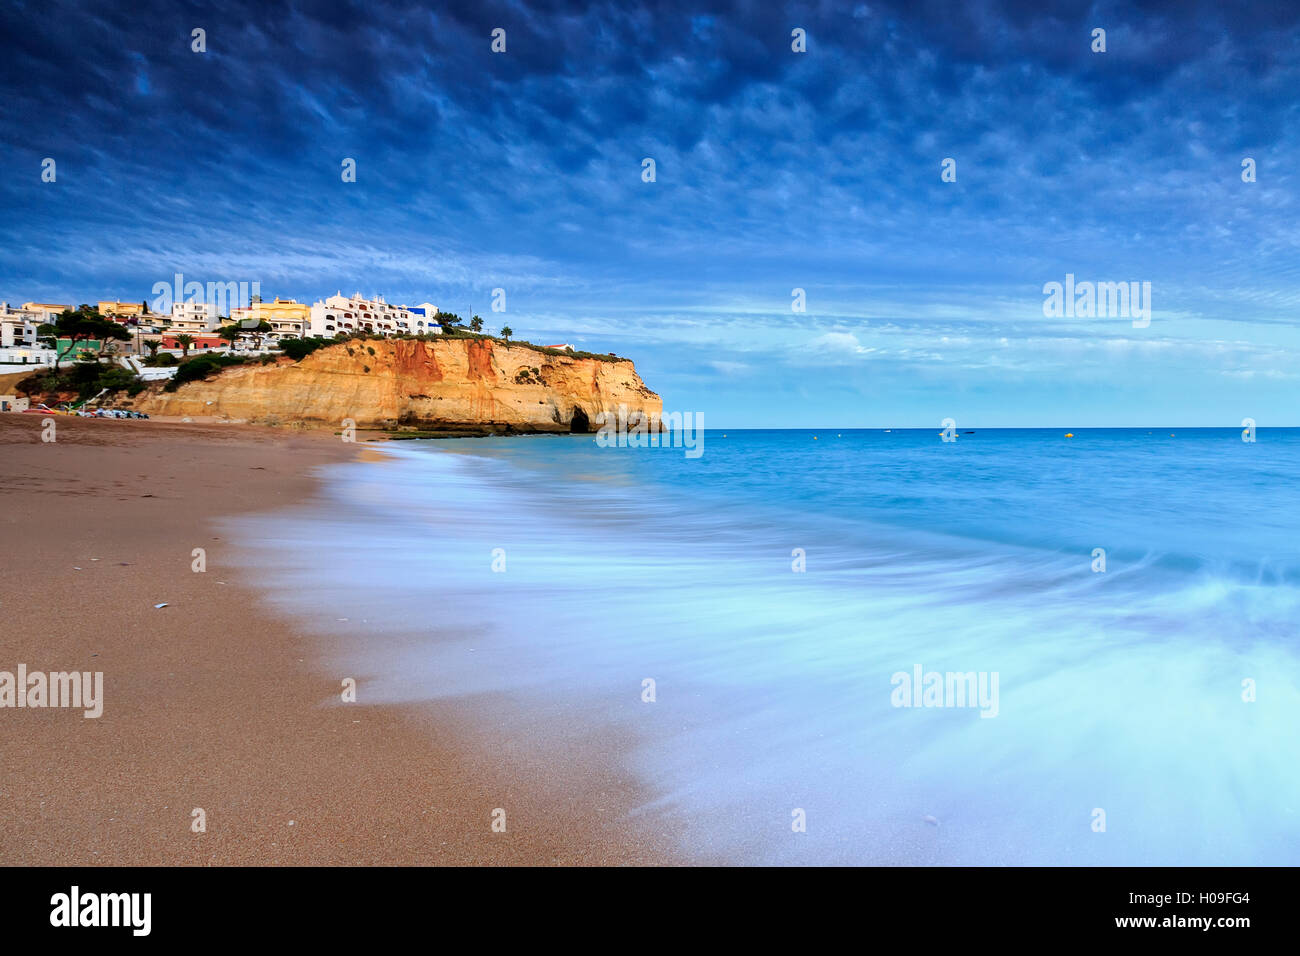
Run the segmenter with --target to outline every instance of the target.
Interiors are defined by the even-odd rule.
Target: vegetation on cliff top
[[[611,353],[603,354],[552,348],[519,341],[510,342],[451,325],[441,334],[430,334],[386,336],[361,332],[337,336],[332,338],[312,337],[285,339],[280,342],[281,354],[295,361],[300,361],[316,351],[342,346],[352,353],[349,343],[391,339],[433,342],[450,339],[467,339],[492,341],[504,348],[525,348],[543,354],[570,358],[614,362],[627,361]],[[269,355],[258,357],[209,352],[182,362],[174,376],[164,386],[165,391],[174,392],[187,382],[209,378],[227,368],[259,361],[263,364],[273,363],[277,356]],[[375,354],[373,347],[366,346],[370,355]],[[539,378],[536,384],[542,384]]]
[[[620,362],[629,360],[612,353],[596,353],[585,351],[552,348],[525,341],[512,339],[508,341],[504,338],[473,332],[454,326],[445,326],[443,334],[428,336],[398,336],[398,338],[418,338],[431,340],[446,339],[483,339],[495,342],[506,348],[522,347],[547,355],[612,362]],[[503,332],[509,329],[508,325]]]
[[[281,340],[280,344],[281,352],[293,360],[298,361],[317,350],[340,343],[341,340],[316,337]]]
[[[598,353],[551,348],[524,341],[508,340],[469,330],[454,324],[445,325],[443,334],[406,334],[391,336],[361,332],[336,336],[332,338],[311,337],[281,340],[280,347],[283,354],[297,361],[320,349],[357,341],[412,340],[435,342],[442,340],[466,339],[491,341],[505,348],[526,348],[547,355],[612,362],[619,362],[628,360],[612,353]]]
[[[52,369],[35,373],[19,381],[15,387],[18,392],[38,400],[46,399],[57,400],[56,396],[64,396],[74,393],[78,400],[84,401],[106,389],[112,392],[123,390],[134,396],[144,389],[145,385],[135,373],[116,365],[106,365],[93,361],[78,361],[70,367],[58,370]]]
[[[203,379],[228,367],[247,364],[257,360],[262,364],[269,364],[275,361],[275,355],[266,355],[259,358],[215,353],[206,353],[181,364],[172,378],[164,386],[164,391],[173,392],[186,382]]]

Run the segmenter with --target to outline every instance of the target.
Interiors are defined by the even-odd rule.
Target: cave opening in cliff
[[[571,419],[571,433],[585,433],[590,431],[590,424],[588,416],[582,408],[575,406]]]

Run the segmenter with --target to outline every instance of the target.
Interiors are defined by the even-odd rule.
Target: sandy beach
[[[3,584],[0,588],[0,670],[103,671],[105,710],[97,720],[70,709],[0,709],[0,862],[6,865],[425,864],[642,864],[668,861],[662,829],[628,813],[644,799],[618,761],[619,745],[594,728],[569,729],[559,740],[493,740],[475,721],[471,702],[408,707],[339,705],[340,675],[322,671],[314,636],[272,613],[242,573],[216,526],[220,517],[265,512],[313,495],[312,468],[376,453],[367,443],[345,444],[329,433],[228,425],[57,418],[57,441],[42,443],[40,415],[0,414],[0,469]],[[492,811],[507,808],[507,832],[492,832]],[[206,813],[206,832],[192,832],[193,809]],[[193,571],[195,547],[206,550],[206,571]]]

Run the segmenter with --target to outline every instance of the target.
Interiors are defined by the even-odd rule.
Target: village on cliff
[[[442,312],[430,302],[411,305],[389,303],[385,297],[335,294],[310,305],[290,299],[262,300],[258,283],[209,284],[206,290],[196,282],[185,285],[177,275],[174,298],[165,282],[156,286],[154,303],[99,300],[95,306],[25,301],[19,308],[0,302],[0,375],[26,371],[56,370],[69,365],[94,366],[95,379],[77,383],[85,401],[92,384],[111,391],[116,381],[142,383],[172,379],[192,354],[218,363],[284,352],[295,355],[294,340],[303,345],[356,336],[403,337],[473,333],[483,335],[483,320],[474,315],[463,327],[460,315]],[[29,404],[20,394],[0,394],[0,411],[23,411]],[[573,351],[571,344],[544,345],[547,349]],[[499,333],[507,340],[513,332],[507,325]]]

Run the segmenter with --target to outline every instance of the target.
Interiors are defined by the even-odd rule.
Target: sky
[[[703,413],[708,427],[794,427],[1019,426],[1300,425],[1300,180],[1300,5],[1197,3],[906,2],[894,3],[588,3],[224,2],[9,2],[0,11],[0,300],[70,302],[149,299],[157,281],[259,282],[262,294],[310,302],[342,290],[481,315],[492,330],[509,324],[516,338],[628,356],[668,410]],[[1150,283],[1151,319],[1044,315],[1045,284],[1074,281]],[[504,289],[504,313],[492,312],[493,289]],[[42,181],[43,160],[54,159],[55,181]],[[504,30],[505,52],[492,51],[495,29]],[[344,160],[355,160],[355,182],[344,182]]]

